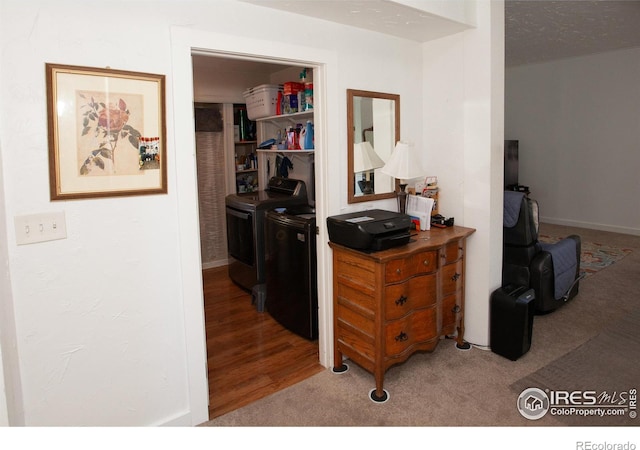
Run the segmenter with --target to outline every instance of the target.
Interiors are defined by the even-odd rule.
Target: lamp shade
[[[385,163],[377,154],[369,142],[354,143],[354,173],[369,171],[382,167]]]
[[[389,160],[380,171],[385,174],[401,180],[407,180],[424,176],[425,173],[420,164],[418,158],[416,158],[414,144],[402,141],[398,141]]]

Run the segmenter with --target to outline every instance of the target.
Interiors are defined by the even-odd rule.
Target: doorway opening
[[[268,311],[259,311],[253,303],[251,293],[231,281],[227,269],[229,261],[226,256],[215,261],[202,261],[202,270],[210,418],[217,417],[305,379],[322,370],[317,341],[310,341],[288,330],[270,316]],[[244,101],[242,95],[246,88],[263,84],[278,84],[297,75],[302,69],[310,69],[309,64],[302,61],[271,61],[200,52],[192,55],[194,93],[194,107],[217,104],[222,112],[223,132],[212,141],[217,142],[217,150],[199,148],[198,143],[212,140],[195,133],[198,187],[199,198],[207,185],[225,189],[225,195],[236,194],[236,164],[233,114],[228,114]],[[218,195],[216,206],[203,213],[203,204],[200,200],[201,249],[212,247],[210,243],[204,243],[202,234],[207,221],[216,222],[225,228],[222,238],[226,246],[226,224],[224,220],[225,208]],[[200,165],[201,156],[205,159],[224,162],[218,165],[217,173],[212,177],[210,173],[202,174],[210,165]],[[264,154],[262,160],[268,167],[271,154]],[[217,151],[219,155],[211,158],[210,151]],[[201,182],[205,177],[214,180],[208,183]],[[311,179],[316,179],[314,172]]]

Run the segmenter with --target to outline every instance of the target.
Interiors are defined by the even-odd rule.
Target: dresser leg
[[[332,372],[338,374],[344,373],[344,372],[348,371],[349,367],[347,364],[342,363],[340,366],[335,366],[332,368]]]
[[[467,350],[471,349],[471,345],[468,342],[464,341],[464,318],[460,317],[459,322],[457,329],[457,333],[456,340],[457,341],[456,348],[460,349],[461,350]]]
[[[332,372],[337,374],[346,372],[349,368],[348,364],[343,363],[342,357],[342,353],[336,349],[334,351],[334,365],[332,369]]]
[[[381,393],[383,395],[378,395],[377,390],[378,389],[372,389],[369,394],[371,400],[376,403],[382,403],[386,402],[389,398],[389,394],[387,390],[383,389],[382,388]]]
[[[384,375],[384,370],[376,370],[374,373],[375,382],[376,384],[376,388],[370,391],[370,398],[373,402],[378,403],[382,403],[387,401],[389,397],[389,392],[383,389]]]

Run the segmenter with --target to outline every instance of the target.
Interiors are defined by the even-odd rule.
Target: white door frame
[[[337,78],[336,74],[337,58],[335,52],[278,42],[272,42],[179,27],[173,27],[171,31],[173,67],[173,93],[175,168],[180,248],[182,298],[184,315],[190,421],[194,426],[208,420],[208,398],[207,359],[200,251],[197,194],[197,179],[193,111],[193,73],[191,55],[195,53],[209,53],[213,55],[277,62],[314,68],[314,82],[315,134],[316,148],[321,149],[315,154],[316,191],[316,218],[319,225],[324,224],[329,211],[328,190],[328,134],[327,105],[328,91],[336,92]],[[318,248],[319,353],[320,364],[330,368],[333,356],[333,343],[331,255],[328,246],[323,244],[328,241],[326,227],[319,226]],[[299,55],[306,55],[308,60],[300,60]]]

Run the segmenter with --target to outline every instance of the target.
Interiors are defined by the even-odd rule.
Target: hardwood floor
[[[209,413],[211,419],[251,403],[314,375],[325,369],[319,364],[318,343],[301,337],[285,329],[266,312],[259,313],[251,302],[251,295],[233,283],[227,275],[227,266],[203,270],[203,284],[208,363],[209,394],[210,398]]]

